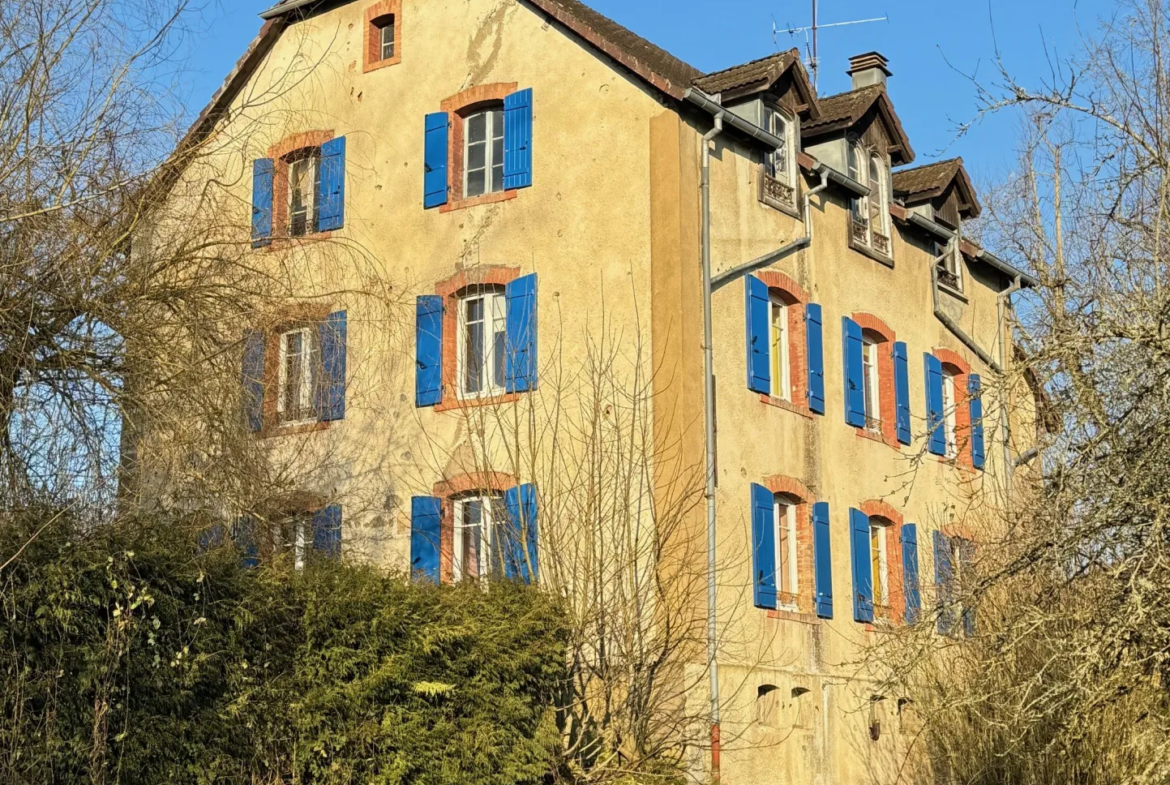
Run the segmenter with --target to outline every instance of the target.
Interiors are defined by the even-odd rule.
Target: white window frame
[[[871,197],[876,191],[877,199],[877,210],[876,221],[871,217],[870,224],[870,243],[872,246],[872,238],[875,227],[881,229],[879,233],[890,240],[889,190],[889,166],[884,156],[875,153],[870,155],[870,179]],[[871,201],[871,211],[873,206]]]
[[[315,420],[314,397],[317,370],[316,366],[319,361],[319,348],[317,344],[317,330],[310,326],[301,326],[296,328],[285,330],[280,333],[278,350],[279,360],[277,407],[278,419],[283,425],[298,424]],[[301,338],[301,349],[300,382],[298,386],[299,404],[296,410],[303,416],[293,419],[286,417],[290,409],[290,402],[286,396],[289,390],[288,364],[289,358],[288,338],[298,334]]]
[[[305,568],[308,545],[308,532],[311,526],[311,521],[300,515],[292,517],[290,521],[285,523],[278,522],[271,525],[272,539],[276,556],[289,550],[293,553],[295,569],[299,571]],[[284,542],[284,529],[286,525],[291,527],[292,542]]]
[[[380,62],[393,58],[396,44],[396,28],[397,20],[394,15],[390,15],[378,26]],[[389,40],[387,40],[387,33],[389,33]]]
[[[870,517],[870,531],[871,565],[877,564],[878,572],[872,576],[873,602],[876,607],[888,607],[890,603],[891,588],[889,584],[889,536],[892,526],[883,520]],[[872,552],[876,545],[877,553]]]
[[[941,259],[939,263],[943,270],[951,274],[955,280],[954,287],[947,283],[942,284],[962,294],[964,281],[963,272],[963,265],[961,259],[961,252],[957,241],[950,240],[945,243],[944,250],[940,253]]]
[[[496,335],[506,341],[506,296],[503,288],[486,288],[464,294],[458,301],[458,329],[457,390],[459,399],[473,399],[499,396],[505,393],[504,381],[506,357],[503,350],[496,352]],[[482,360],[479,390],[467,389],[468,356],[471,346],[470,324],[467,313],[469,304],[477,300],[482,301]]]
[[[862,346],[863,376],[863,395],[865,411],[866,428],[870,430],[879,430],[881,423],[880,376],[880,368],[879,363],[881,342],[868,335],[863,333]]]
[[[784,142],[784,147],[767,153],[765,163],[766,173],[773,179],[795,188],[795,155],[796,145],[794,120],[787,112],[775,106],[764,105],[766,130]]]
[[[503,192],[503,156],[504,114],[502,105],[492,105],[468,115],[464,120],[464,129],[463,161],[464,165],[463,188],[464,198],[475,198]],[[485,140],[481,142],[471,142],[471,123],[477,117],[485,117]],[[485,179],[483,193],[471,194],[469,190],[470,178],[473,171],[483,171]],[[484,145],[484,166],[473,170],[470,165],[472,145]],[[496,167],[501,169],[500,188],[493,188],[493,171]],[[495,160],[495,140],[500,139],[501,154],[499,161]]]
[[[868,159],[859,141],[848,141],[848,166],[850,178],[863,185],[868,182],[868,172],[862,172],[862,162]],[[853,203],[852,217],[855,221],[859,217],[866,222],[868,239],[868,227],[870,214],[869,205],[869,199],[872,194],[854,198]]]
[[[799,592],[799,577],[797,559],[797,518],[796,514],[797,504],[794,500],[783,494],[775,494],[774,499],[773,519],[774,529],[774,539],[777,557],[776,572],[776,587],[778,592],[797,596]],[[780,560],[782,544],[787,539],[787,575],[784,574],[783,566]],[[786,539],[781,537],[781,533],[787,533]],[[792,607],[791,603],[786,603],[784,607]]]
[[[317,208],[316,199],[320,174],[320,148],[310,148],[295,153],[286,160],[288,169],[286,198],[287,208],[288,235],[298,237],[312,234],[317,231]],[[298,167],[307,165],[306,177],[308,186],[303,196],[303,204],[298,208],[294,202],[294,174]],[[304,231],[294,233],[295,215],[304,214]]]
[[[452,571],[452,582],[459,582],[468,578],[467,567],[464,563],[464,550],[467,543],[468,529],[477,525],[464,523],[468,503],[479,503],[481,511],[479,527],[479,550],[477,554],[476,579],[484,582],[490,577],[493,557],[496,547],[495,534],[499,526],[506,522],[494,520],[497,512],[506,517],[506,513],[502,494],[490,493],[482,493],[473,495],[460,497],[453,500]]]
[[[790,306],[774,291],[770,296],[770,341],[769,348],[771,365],[772,385],[771,393],[772,397],[791,402],[792,394],[791,356],[790,345],[791,339],[789,322]]]
[[[957,455],[957,400],[958,388],[956,375],[944,367],[942,384],[943,420],[945,451],[945,458],[954,459]]]

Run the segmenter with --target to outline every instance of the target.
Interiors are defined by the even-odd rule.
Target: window
[[[956,375],[944,366],[942,382],[943,423],[945,446],[945,457],[952,459],[957,456],[957,394]]]
[[[870,550],[873,590],[873,601],[875,606],[882,607],[890,606],[889,586],[889,579],[888,538],[889,524],[879,519],[870,517]]]
[[[882,421],[879,396],[880,385],[879,378],[879,342],[869,335],[864,335],[862,353],[865,415],[866,427],[871,430],[880,431]]]
[[[772,397],[791,402],[792,393],[790,351],[789,318],[789,306],[774,292],[771,296],[771,335],[770,348]]]
[[[465,120],[465,156],[464,195],[468,198],[504,191],[504,128],[502,107],[494,107],[469,115]]]
[[[936,246],[938,261],[938,279],[941,284],[957,292],[962,292],[963,283],[961,253],[956,242],[949,242],[945,243],[939,242]]]
[[[765,168],[768,176],[787,186],[794,186],[795,158],[794,122],[787,114],[773,107],[765,107],[765,128],[782,141],[782,146],[767,155],[765,162]]]
[[[460,300],[459,317],[458,377],[461,397],[472,398],[499,395],[505,391],[506,299],[503,289],[482,289],[466,295]]]
[[[781,604],[794,605],[798,591],[797,566],[796,503],[787,496],[779,494],[775,496],[773,521],[776,528],[775,536],[776,550],[776,586]]]
[[[282,423],[316,420],[313,397],[318,354],[316,343],[316,330],[306,327],[300,327],[281,333],[279,340],[280,361],[279,370],[279,393],[277,401],[278,418]]]
[[[273,525],[272,534],[275,554],[292,554],[295,568],[299,571],[305,567],[306,553],[310,543],[311,533],[311,520],[306,516],[299,515],[291,517]]]
[[[854,242],[869,248],[885,256],[889,256],[891,251],[889,221],[889,167],[884,156],[865,150],[858,141],[849,143],[849,174],[851,178],[868,187],[871,192],[866,196],[854,198],[852,208],[853,217],[852,238]]]
[[[318,188],[320,149],[312,148],[294,153],[288,160],[288,196],[289,236],[302,236],[317,230],[316,197]]]
[[[496,494],[458,498],[453,503],[454,520],[452,550],[452,580],[457,582],[462,580],[483,579],[502,574],[501,566],[493,561],[492,557],[495,546],[500,540],[499,531],[506,521],[506,511],[503,496]]]
[[[378,34],[379,56],[379,61],[384,61],[393,58],[395,53],[395,18],[392,14],[374,20],[374,25]]]

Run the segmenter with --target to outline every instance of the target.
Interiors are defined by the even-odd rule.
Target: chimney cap
[[[856,73],[873,69],[880,69],[887,77],[893,75],[888,66],[888,61],[886,57],[879,52],[875,51],[860,54],[849,58],[850,68],[847,74],[852,75]]]

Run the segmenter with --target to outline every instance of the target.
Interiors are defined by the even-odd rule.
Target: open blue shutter
[[[847,317],[843,317],[843,343],[846,419],[848,424],[861,428],[866,427],[864,386],[863,342],[861,326]]]
[[[971,445],[972,463],[974,468],[982,470],[985,466],[985,453],[983,415],[983,404],[981,396],[981,377],[976,374],[970,374],[968,380],[969,409],[971,433]]]
[[[766,488],[757,484],[751,484],[751,515],[754,603],[756,607],[775,609],[777,605],[775,522],[774,517],[774,498],[772,493]]]
[[[253,432],[261,431],[263,424],[263,415],[265,348],[265,337],[262,331],[250,330],[245,337],[242,370],[242,382],[245,413],[249,430]]]
[[[905,619],[908,624],[916,624],[919,619],[921,604],[918,560],[916,524],[904,524],[901,528],[901,535],[905,607]]]
[[[950,635],[954,624],[953,595],[953,567],[951,561],[951,547],[950,538],[936,530],[933,534],[936,591],[938,603],[938,617],[937,628],[939,633],[943,635]]]
[[[320,168],[317,190],[317,230],[321,232],[339,230],[344,226],[345,174],[346,137],[338,137],[321,145]]]
[[[531,88],[510,94],[504,98],[504,188],[509,190],[532,186],[532,136],[533,92]]]
[[[872,622],[874,618],[872,566],[870,548],[870,528],[868,516],[856,509],[850,509],[851,550],[852,558],[853,594],[854,620],[860,622]]]
[[[932,354],[926,353],[924,357],[926,388],[928,440],[928,448],[930,453],[940,456],[946,456],[946,437],[942,423],[944,419],[943,404],[943,375],[941,361]]]
[[[273,159],[256,159],[253,166],[252,243],[254,247],[266,245],[271,240],[273,216],[274,164]]]
[[[328,315],[319,326],[319,343],[321,355],[321,378],[317,381],[316,398],[316,410],[320,421],[325,422],[344,420],[346,407],[347,343],[347,311],[340,311]]]
[[[819,304],[810,303],[805,305],[805,313],[808,375],[808,402],[810,411],[823,415],[825,411],[825,384],[824,375],[822,310]]]
[[[513,281],[506,286],[506,309],[505,376],[507,393],[532,391],[537,385],[537,274],[531,274]]]
[[[241,565],[246,568],[255,568],[259,566],[259,545],[257,537],[257,522],[251,517],[242,517],[236,521],[233,528],[232,537],[233,541],[241,555]]]
[[[908,371],[908,354],[907,345],[903,342],[895,342],[893,350],[896,414],[896,433],[898,441],[903,444],[908,445],[912,442],[910,399]]]
[[[313,551],[333,559],[339,559],[341,554],[342,528],[342,506],[334,504],[318,511],[313,515],[312,524],[313,532],[312,547]]]
[[[750,275],[745,277],[747,361],[748,389],[763,394],[771,394],[771,381],[769,355],[770,299],[767,286],[759,279]]]
[[[413,497],[412,502],[411,535],[411,574],[415,579],[438,584],[440,579],[441,501],[435,497]]]
[[[816,612],[819,617],[829,619],[833,618],[833,599],[829,505],[825,501],[813,504],[814,554],[815,601]]]
[[[448,159],[449,137],[449,117],[446,112],[427,114],[425,121],[424,160],[424,208],[428,209],[446,204],[448,200]]]
[[[499,545],[506,578],[531,584],[538,574],[537,527],[537,509],[534,485],[527,484],[509,489],[505,493],[505,504],[508,516],[508,520],[502,531],[502,541]]]
[[[442,401],[442,343],[443,321],[443,297],[435,295],[417,297],[416,312],[416,407],[425,407],[437,405]]]
[[[958,587],[965,592],[962,604],[962,619],[964,634],[968,637],[974,636],[976,631],[976,607],[970,595],[970,586]],[[973,576],[975,556],[975,543],[970,540],[964,539],[959,541],[958,550],[958,556],[962,565],[961,574],[969,579]]]

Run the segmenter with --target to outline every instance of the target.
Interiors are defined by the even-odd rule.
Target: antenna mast
[[[819,31],[823,28],[838,27],[885,21],[889,22],[887,14],[881,17],[823,24],[819,23],[819,0],[811,0],[812,22],[810,26],[795,27],[790,25],[785,28],[779,28],[773,19],[773,32],[774,44],[778,46],[778,36],[780,32],[785,32],[792,36],[803,33],[806,39],[807,63],[812,77],[813,87],[817,90],[820,66],[819,55]]]

